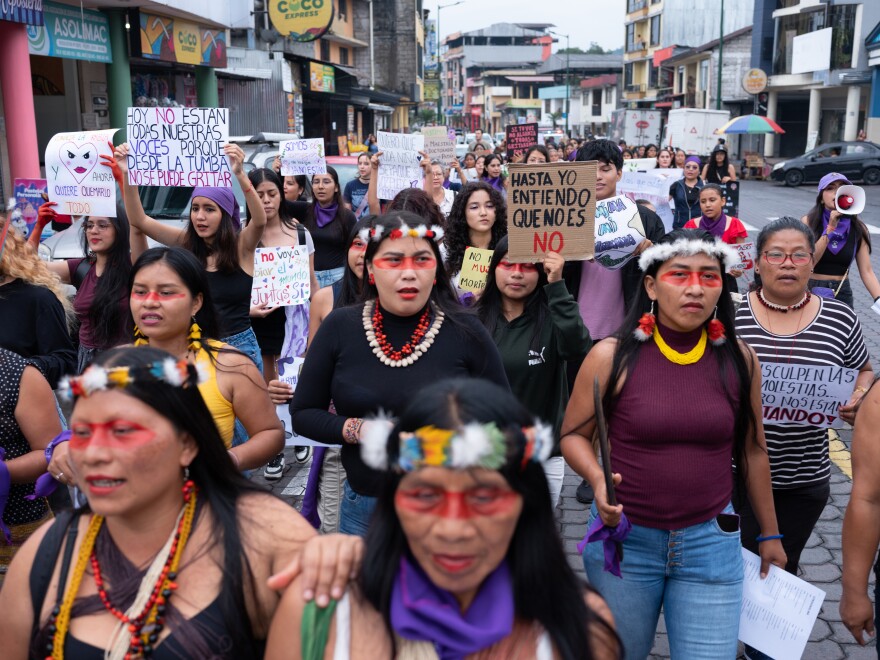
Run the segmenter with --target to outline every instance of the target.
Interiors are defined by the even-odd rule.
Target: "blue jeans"
[[[634,525],[624,544],[624,558],[621,564],[622,579],[604,571],[603,546],[601,542],[587,543],[583,556],[584,566],[590,582],[604,597],[614,616],[618,634],[624,643],[626,660],[644,660],[652,649],[661,607],[664,613],[671,657],[692,660],[731,660],[736,657],[742,593],[743,572],[739,531],[724,532],[714,519],[679,530],[663,530]],[[598,514],[594,503],[588,523],[588,527]],[[728,505],[724,513],[733,513],[733,507]]]
[[[335,282],[343,278],[345,270],[345,266],[332,269],[317,271],[315,272],[316,280],[319,288],[324,288],[330,286]]]
[[[344,534],[365,536],[374,510],[377,502],[377,498],[358,494],[350,486],[348,480],[344,481],[342,499],[340,508],[338,532]]]
[[[251,327],[236,334],[223,338],[222,341],[245,354],[255,363],[261,374],[263,373],[263,365],[260,348],[255,334]],[[243,444],[250,438],[242,423],[236,417],[234,427],[234,434],[232,442],[233,447]]]

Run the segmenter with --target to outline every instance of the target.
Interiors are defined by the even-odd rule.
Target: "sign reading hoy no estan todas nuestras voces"
[[[547,252],[557,252],[567,260],[586,260],[594,256],[595,191],[597,163],[593,161],[540,164],[513,164],[509,166],[508,212],[509,262],[517,263],[542,261]]]

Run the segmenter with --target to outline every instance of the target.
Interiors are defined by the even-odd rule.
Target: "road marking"
[[[760,229],[749,223],[741,220],[741,222],[744,228],[749,232],[758,232],[761,230]],[[768,218],[768,220],[772,220],[774,219]]]
[[[844,474],[852,481],[852,474],[851,455],[845,444],[838,437],[830,440],[829,450],[831,459]]]
[[[867,223],[865,223],[867,227],[870,234],[880,234],[880,228],[879,228]]]

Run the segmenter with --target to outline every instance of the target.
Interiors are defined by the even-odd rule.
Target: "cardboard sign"
[[[455,157],[455,147],[453,139],[449,139],[449,132],[445,126],[440,126],[436,127],[426,127],[421,130],[424,137],[424,150],[432,160],[436,160],[440,162],[445,166],[449,165]],[[384,165],[384,155],[383,157],[383,167]]]
[[[259,248],[255,249],[253,282],[251,296],[251,306],[264,305],[268,308],[306,304],[309,300],[310,292],[310,281],[309,262],[307,250],[303,245],[294,247],[279,247]]]
[[[806,425],[824,428],[842,428],[843,422],[839,417],[838,408],[848,402],[855,387],[858,370],[836,366],[821,366],[801,364],[761,362],[763,423],[783,425]]]
[[[567,260],[586,260],[594,256],[594,224],[596,208],[595,191],[597,164],[592,162],[566,162],[543,164],[510,164],[509,169],[508,212],[509,262],[514,263],[540,262],[547,252],[557,252]]]
[[[625,195],[631,199],[646,199],[654,205],[657,213],[663,222],[667,232],[672,231],[673,221],[673,214],[669,204],[669,189],[672,183],[682,178],[684,170],[678,169],[653,169],[646,172],[630,172],[624,171],[617,187],[618,194]]]
[[[324,141],[321,137],[313,139],[307,139],[283,141],[279,144],[281,164],[281,176],[327,174]]]
[[[609,270],[616,270],[622,267],[632,259],[634,250],[647,236],[636,203],[624,196],[617,196],[596,202],[595,227],[595,261]]]
[[[425,141],[424,135],[413,135],[378,131],[377,136],[377,142],[378,150],[382,153],[377,183],[378,187],[377,195],[381,199],[393,199],[400,190],[418,187],[423,177],[422,170],[420,164],[421,157],[418,152],[424,151]]]
[[[515,156],[523,156],[528,148],[538,143],[538,123],[525,123],[506,126],[505,135],[508,161],[512,161]]]
[[[462,268],[459,275],[458,288],[465,291],[469,291],[476,294],[481,294],[486,285],[489,271],[489,267],[494,251],[480,248],[468,247],[465,251],[462,264]]]
[[[133,185],[232,187],[232,172],[223,148],[229,137],[229,110],[225,108],[134,107],[127,110],[127,132],[130,150],[128,158],[129,183]]]
[[[14,195],[17,209],[21,213],[21,217],[27,228],[26,232],[29,236],[36,223],[39,208],[48,197],[47,179],[28,179],[16,178],[14,182]]]
[[[745,242],[747,243],[737,244],[730,246],[738,251],[740,262],[731,266],[731,270],[740,270],[745,271],[754,269],[755,261],[755,246],[754,242]]]
[[[48,143],[45,154],[45,161],[49,200],[59,204],[55,209],[58,214],[75,216],[88,215],[116,217],[116,184],[110,168],[102,164],[98,154],[111,154],[109,143],[118,129],[56,134]]]

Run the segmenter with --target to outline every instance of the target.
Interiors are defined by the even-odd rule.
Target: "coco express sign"
[[[269,0],[269,13],[272,24],[281,35],[288,36],[297,42],[309,42],[320,38],[329,28],[333,20],[333,0]]]

